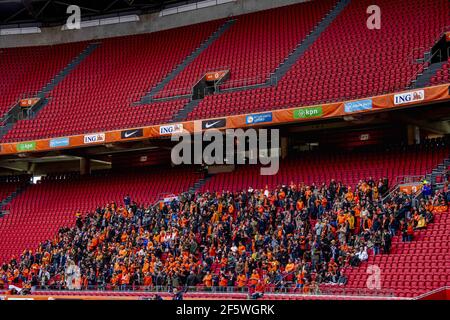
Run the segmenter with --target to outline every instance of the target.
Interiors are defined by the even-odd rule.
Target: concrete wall
[[[0,48],[51,45],[73,42],[85,41],[143,33],[149,33],[213,20],[259,11],[309,1],[307,0],[236,0],[238,1],[206,8],[160,17],[158,13],[150,14],[141,16],[138,22],[123,23],[119,24],[85,28],[80,30],[66,30],[62,31],[60,27],[42,28],[40,34],[17,35],[8,35],[0,36]]]

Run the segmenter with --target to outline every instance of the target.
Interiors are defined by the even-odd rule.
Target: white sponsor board
[[[103,133],[97,133],[99,134],[95,134],[85,135],[84,138],[84,143],[87,144],[94,143],[105,142],[105,134]]]
[[[159,131],[160,135],[169,135],[177,133],[182,133],[183,129],[183,124],[174,124],[172,125],[160,126]]]

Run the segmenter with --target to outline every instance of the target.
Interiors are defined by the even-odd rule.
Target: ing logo
[[[372,5],[367,8],[366,13],[370,15],[367,20],[366,25],[369,30],[380,30],[381,28],[381,10],[379,6],[375,5]]]

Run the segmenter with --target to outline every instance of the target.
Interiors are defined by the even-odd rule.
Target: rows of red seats
[[[448,2],[444,0],[422,1],[398,1],[380,0],[377,4],[382,9],[383,15],[381,30],[369,30],[366,26],[367,19],[366,8],[372,4],[369,0],[352,1],[312,45],[276,86],[207,96],[187,117],[193,119],[267,110],[363,97],[404,89],[424,66],[413,61],[413,56],[420,56],[434,44],[450,21]],[[143,96],[225,21],[217,20],[202,24],[149,34],[102,40],[100,46],[50,93],[51,101],[34,119],[20,121],[2,140],[15,141],[147,125],[169,121],[185,104],[187,100],[168,101],[133,107],[132,103]],[[266,77],[289,52],[314,26],[332,5],[332,1],[303,4],[237,17],[237,22],[217,40],[167,86],[166,90],[192,85],[202,73],[227,65],[232,69],[232,81],[243,78]],[[45,52],[56,59],[32,59],[27,63],[48,70],[43,74],[55,74],[62,66],[50,68],[57,61],[63,61],[64,52],[80,51],[79,44],[62,45],[58,53]],[[21,79],[40,79],[41,72],[20,72],[20,68],[12,65],[11,69],[4,65],[2,74],[7,74],[5,83],[10,82],[11,74],[19,74]],[[30,90],[31,86],[14,86],[12,90],[7,83],[5,88],[9,101],[0,103],[3,108],[23,92]],[[17,63],[27,65],[26,59],[19,59]]]
[[[137,291],[68,291],[46,290],[37,290],[33,293],[42,300],[48,300],[44,297],[58,298],[56,297],[64,297],[63,299],[70,299],[72,298],[76,300],[80,299],[91,300],[130,300],[151,299],[155,297],[155,292]],[[188,292],[183,295],[183,300],[248,300],[248,294],[236,292],[232,293],[192,292]],[[259,300],[342,300],[344,297],[343,295],[326,296],[320,295],[303,295],[288,293],[280,293],[274,294],[270,293],[265,295]],[[346,300],[387,300],[391,297],[375,296],[366,295],[368,296],[345,296]],[[168,292],[158,292],[158,295],[164,299],[162,300],[173,300],[173,294]]]
[[[327,153],[321,152],[305,152],[292,155],[290,159],[283,161],[277,175],[260,175],[260,166],[243,166],[231,173],[224,173],[215,175],[202,187],[201,191],[219,191],[223,190],[238,191],[249,188],[262,189],[266,187],[272,189],[281,184],[304,183],[308,185],[326,183],[333,179],[354,187],[360,180],[369,178],[378,179],[386,177],[391,185],[395,185],[397,177],[409,175],[422,175],[429,173],[449,155],[449,148],[434,148],[430,146],[429,148],[411,147],[405,150],[358,152],[349,153],[345,152],[340,153],[332,152]]]
[[[443,213],[441,214],[436,214],[434,223],[428,225],[426,229],[417,231],[416,230],[414,242],[402,242],[400,235],[393,238],[392,251],[389,255],[370,255],[368,261],[358,268],[349,268],[343,272],[348,276],[348,282],[346,286],[346,290],[364,290],[369,293],[371,292],[376,293],[377,289],[367,289],[367,282],[368,276],[367,269],[369,265],[374,265],[380,268],[380,281],[381,289],[388,290],[393,294],[397,296],[415,297],[435,289],[450,285],[450,262],[447,257],[450,255],[450,248],[448,244],[447,237],[450,231],[450,213]],[[324,285],[322,289],[332,292],[339,292],[343,290]]]
[[[0,118],[21,98],[31,97],[44,87],[62,69],[83,50],[86,45],[85,43],[77,43],[70,45],[44,46],[37,47],[17,48],[0,49],[0,72],[1,76],[0,81]]]
[[[133,103],[139,101],[151,88],[157,84],[224,22],[220,20],[206,23],[154,33],[100,40],[100,45],[49,94],[50,102],[38,114],[35,119],[19,121],[12,130],[2,140],[10,141],[86,133],[123,128],[127,128],[166,122],[170,120],[176,112],[186,104],[188,100],[181,100],[160,102],[149,105],[133,106]],[[71,47],[74,45],[70,44],[63,47]],[[46,63],[42,61],[44,68]]]
[[[4,200],[14,192],[16,192],[19,187],[23,186],[26,182],[30,180],[30,176],[26,175],[19,175],[17,176],[8,176],[0,177],[0,203],[3,199]]]
[[[447,63],[444,64],[441,69],[437,71],[435,76],[432,77],[430,81],[431,83],[431,85],[436,85],[445,83],[449,83],[450,81],[449,71],[450,67],[450,59],[449,57]]]
[[[34,185],[29,186],[26,190],[12,201],[10,205],[10,214],[0,219],[0,232],[2,241],[0,247],[0,261],[4,261],[13,255],[17,255],[27,248],[35,248],[39,242],[53,237],[61,226],[73,226],[76,212],[85,213],[111,202],[122,203],[125,195],[129,194],[132,200],[140,204],[149,205],[160,199],[163,194],[170,193],[179,193],[187,190],[201,177],[190,169],[183,168],[163,170],[157,167],[152,167],[134,172],[124,172],[112,174],[104,172],[85,177],[76,175],[57,175],[51,176]],[[184,179],[179,179],[180,175]]]
[[[373,4],[371,0],[352,1],[337,18],[313,44],[279,83],[276,87],[255,89],[246,91],[221,94],[206,97],[190,115],[188,119],[205,118],[307,105],[366,97],[405,89],[423,68],[423,65],[414,62],[412,56],[423,56],[441,36],[443,27],[450,24],[450,10],[447,0],[422,1],[420,0],[404,1],[381,0],[376,3],[382,10],[382,22],[380,30],[371,30],[366,27],[367,18],[366,9]]]
[[[205,72],[226,69],[230,70],[230,79],[223,87],[241,86],[244,81],[249,84],[263,83],[275,69],[295,47],[331,9],[337,0],[325,0],[299,4],[240,16],[236,17],[236,22],[228,31],[217,40],[180,74],[166,86],[164,90],[157,96],[166,96],[176,94],[186,94],[190,93],[194,84],[204,76]]]

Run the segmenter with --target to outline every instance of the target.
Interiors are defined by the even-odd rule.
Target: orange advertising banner
[[[205,80],[208,81],[218,81],[225,77],[229,70],[221,70],[219,71],[209,72],[205,74]]]
[[[140,128],[135,128],[88,134],[20,142],[0,144],[0,155],[45,151],[93,146],[97,145],[135,140],[143,140],[155,138],[167,138],[174,134],[180,133],[184,131],[191,133],[207,129],[215,125],[218,130],[252,127],[257,127],[281,124],[294,123],[346,116],[357,114],[376,112],[398,108],[424,105],[429,103],[450,100],[449,83],[432,87],[366,98],[357,100],[285,109],[281,109],[250,114],[235,115],[226,117],[157,125]]]
[[[413,184],[409,184],[401,185],[399,188],[400,192],[401,192],[405,193],[409,195],[411,194],[415,194],[419,191],[421,190],[423,185],[420,183],[417,183]]]

